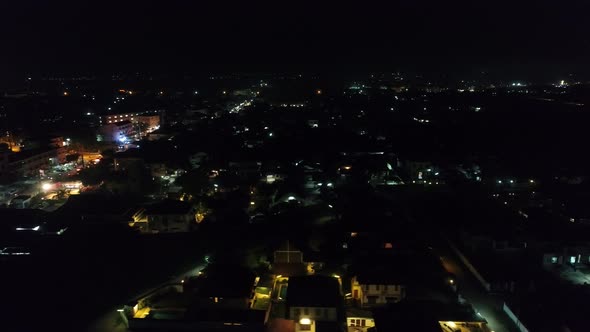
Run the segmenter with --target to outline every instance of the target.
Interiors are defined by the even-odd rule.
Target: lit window
[[[552,264],[556,264],[558,260],[558,257],[554,256],[552,257],[551,258],[551,262]]]

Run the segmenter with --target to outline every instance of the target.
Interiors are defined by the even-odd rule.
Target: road
[[[466,300],[473,305],[476,310],[486,319],[491,330],[495,332],[511,332],[516,331],[516,328],[507,316],[502,310],[503,300],[498,296],[487,292],[469,271],[459,260],[447,245],[441,243],[436,249],[441,258],[441,261],[445,269],[456,276],[459,294]]]
[[[125,332],[127,329],[125,324],[117,309],[122,308],[124,303],[119,304],[108,311],[103,315],[99,317],[90,324],[87,330],[89,332]],[[181,273],[162,283],[154,287],[152,287],[139,293],[135,296],[131,297],[130,300],[138,299],[143,297],[154,290],[163,286],[166,284],[171,283],[179,282],[186,277],[198,275],[199,271],[203,270],[207,264],[203,264]]]

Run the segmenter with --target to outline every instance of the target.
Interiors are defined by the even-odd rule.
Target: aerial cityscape
[[[0,25],[5,33],[0,82],[0,292],[2,299],[0,331],[109,331],[417,332],[586,332],[590,330],[590,164],[587,152],[590,115],[590,26],[582,14],[590,9],[585,4],[486,7],[460,4],[315,5],[201,4],[179,1],[114,4],[90,3],[58,3],[1,4],[1,11],[10,14]]]

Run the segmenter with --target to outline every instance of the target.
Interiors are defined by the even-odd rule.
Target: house
[[[240,266],[221,264],[214,264],[208,266],[200,275],[186,279],[183,283],[183,292],[193,294],[195,300],[194,304],[200,308],[221,308],[243,310],[251,308],[255,298],[255,289],[259,279],[255,274],[248,269]]]
[[[351,282],[352,298],[357,300],[361,307],[367,307],[385,305],[389,303],[396,303],[405,297],[406,289],[406,283],[400,275],[391,273],[390,270],[377,268],[376,269],[360,271],[356,276],[352,277]]]
[[[372,315],[371,311],[354,308],[347,308],[346,312],[347,328],[347,332],[367,332],[370,328],[375,327],[375,322]]]
[[[433,332],[490,332],[485,319],[478,315],[470,305],[465,305],[439,302],[430,300],[416,302],[410,301],[406,301],[385,307],[378,308],[373,311],[376,327],[382,331],[410,331]]]
[[[32,196],[28,195],[21,195],[14,197],[10,202],[9,207],[19,209],[24,209],[29,208],[31,204]]]
[[[196,208],[191,204],[187,202],[167,199],[160,202],[147,206],[143,212],[143,217],[136,218],[140,222],[147,222],[146,231],[152,233],[162,233],[185,232],[193,230],[197,226],[196,212]]]
[[[343,331],[345,328],[345,318],[343,298],[340,283],[338,279],[334,277],[319,275],[311,276],[298,276],[289,278],[288,287],[286,298],[287,319],[295,321],[295,331],[315,331],[320,332],[326,330],[334,330]]]

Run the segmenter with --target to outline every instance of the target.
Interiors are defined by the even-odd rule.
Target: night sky
[[[519,69],[540,70],[586,70],[590,48],[590,6],[587,1],[514,1],[510,2],[482,1],[399,1],[378,2],[360,1],[341,3],[322,1],[275,1],[271,3],[258,1],[90,1],[72,2],[41,0],[2,1],[0,5],[0,26],[2,33],[1,70],[4,78],[28,73],[157,70],[307,70],[402,69],[406,67],[429,70],[464,71],[472,68],[512,70]]]

